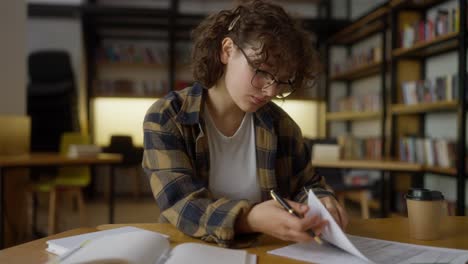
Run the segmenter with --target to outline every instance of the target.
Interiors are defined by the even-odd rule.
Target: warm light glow
[[[319,130],[318,123],[318,104],[316,101],[306,100],[290,100],[286,99],[284,102],[280,100],[274,100],[274,102],[286,111],[299,126],[301,129],[304,137],[313,138],[318,137]]]
[[[132,136],[134,145],[142,146],[143,142],[143,134],[142,125],[145,114],[148,108],[157,100],[153,98],[149,99],[143,98],[96,98],[92,100],[93,118],[92,124],[95,138],[95,143],[101,146],[108,146],[111,135],[121,134]]]
[[[148,109],[157,99],[125,98],[96,98],[92,100],[93,117],[92,124],[95,139],[95,143],[101,146],[108,146],[111,135],[122,134],[132,136],[134,144],[141,147],[143,143],[142,123],[145,114]],[[274,102],[284,109],[300,127],[304,136],[314,138],[318,136],[318,102],[307,100],[276,100]]]

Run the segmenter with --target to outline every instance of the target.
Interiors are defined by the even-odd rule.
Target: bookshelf
[[[404,183],[403,188],[397,189],[393,193],[403,192],[405,188],[413,187],[423,187],[426,173],[455,178],[457,192],[456,196],[457,210],[457,215],[465,215],[465,202],[466,132],[465,124],[466,116],[465,88],[466,78],[466,44],[466,22],[466,12],[459,12],[459,20],[456,19],[456,9],[448,10],[438,7],[450,1],[435,0],[415,1],[391,0],[390,5],[390,27],[392,31],[392,49],[390,109],[391,138],[390,143],[390,155],[396,159],[408,150],[408,145],[401,143],[408,137],[420,138],[426,141],[446,140],[427,137],[427,119],[434,113],[446,112],[456,114],[456,124],[457,130],[454,150],[457,157],[464,157],[456,159],[456,166],[441,166],[437,164],[422,164],[422,170],[418,173],[409,174],[393,173],[391,177],[394,183],[399,181]],[[441,76],[432,81],[433,76],[428,76],[427,62],[432,58],[450,53],[456,51],[458,60],[456,79]],[[455,0],[460,10],[466,10],[466,0]],[[408,102],[408,87],[418,99]],[[434,151],[434,155],[443,155],[441,150],[438,146]],[[408,32],[416,32],[414,37],[409,34],[410,39],[408,44]],[[419,151],[413,147],[409,147],[414,151]],[[449,99],[444,98],[450,93]],[[426,157],[429,152],[425,151]]]
[[[332,81],[351,81],[370,76],[377,74],[380,72],[382,64],[381,62],[372,62],[365,65],[355,67],[342,73],[335,74],[330,77],[331,82]]]
[[[364,149],[364,155],[357,155],[360,160],[340,160],[335,162],[311,161],[315,167],[326,168],[351,169],[380,170],[380,182],[384,181],[384,172],[388,169],[392,170],[393,166],[398,164],[384,161],[385,154],[384,150],[386,125],[385,118],[387,114],[386,99],[386,75],[388,67],[387,35],[388,23],[388,14],[390,10],[387,4],[383,4],[370,11],[345,28],[329,38],[328,43],[328,54],[336,47],[345,50],[347,58],[345,62],[330,62],[326,93],[327,108],[325,117],[327,137],[336,136],[335,125],[345,126],[344,137],[339,140],[345,149],[354,148]],[[360,138],[354,138],[353,127],[361,122],[378,124],[381,130],[377,136]],[[386,215],[386,211],[384,189],[385,184],[380,184],[380,199],[370,199],[369,204],[371,209],[379,210],[382,216]],[[356,90],[358,83],[370,78],[379,80],[372,83],[378,87],[371,87],[372,93]],[[344,98],[338,99],[334,93],[336,89],[335,85],[344,87]],[[357,201],[358,197],[353,192],[345,193],[345,198],[352,201]],[[355,158],[355,153],[361,153],[361,151],[344,151],[346,158]],[[363,50],[361,45],[372,46],[369,51]],[[382,42],[371,42],[376,38]],[[379,152],[376,157],[375,151]],[[379,147],[375,148],[377,143]]]
[[[443,111],[452,111],[456,110],[457,106],[457,102],[455,101],[440,101],[442,102],[421,103],[412,105],[402,104],[392,104],[391,109],[390,107],[390,112],[395,115],[401,114],[422,113],[434,112]]]
[[[382,87],[386,88],[383,73],[389,68],[390,78],[388,98],[382,95],[382,109],[379,113],[366,111],[355,113],[351,111],[327,111],[326,117],[328,137],[331,122],[345,122],[347,131],[350,131],[351,122],[362,120],[381,120],[383,145],[381,161],[365,160],[341,160],[334,162],[313,161],[312,164],[317,167],[351,169],[379,170],[388,174],[382,174],[382,179],[386,178],[381,191],[392,201],[388,204],[381,198],[381,212],[395,211],[396,192],[406,191],[410,186],[419,187],[424,186],[425,173],[429,173],[449,177],[456,180],[456,191],[457,215],[465,215],[465,208],[466,128],[465,124],[466,116],[465,88],[466,78],[466,60],[467,37],[466,28],[466,12],[457,13],[456,9],[444,11],[451,7],[448,0],[390,0],[387,4],[373,10],[364,17],[357,20],[348,27],[330,38],[330,45],[348,46],[365,39],[372,34],[377,34],[387,28],[391,31],[389,57],[382,56],[382,60],[362,65],[329,75],[327,90],[330,90],[330,83],[335,82],[345,83],[347,94],[350,94],[350,83],[373,75],[382,74]],[[441,166],[437,164],[418,164],[400,160],[400,141],[406,137],[425,138],[426,132],[426,121],[432,114],[452,113],[456,115],[456,137],[453,144],[459,158],[450,162],[456,166]],[[426,77],[428,59],[441,56],[454,51],[458,62],[457,72],[452,76],[434,76],[434,69],[431,77]],[[409,24],[416,28],[414,38],[410,46],[403,38]],[[466,10],[467,3],[463,0],[452,0],[458,4],[460,10]],[[327,101],[330,106],[330,91],[326,91]],[[429,22],[436,11],[437,21]],[[416,29],[424,28],[422,36]],[[434,24],[442,27],[434,28]],[[432,139],[428,140],[447,140],[445,139]],[[428,33],[431,28],[434,32]]]
[[[394,58],[399,57],[397,58],[405,57],[409,58],[414,57],[423,57],[432,56],[446,52],[454,50],[458,47],[458,32],[452,32],[441,36],[429,41],[422,41],[415,44],[409,48],[398,48],[393,50],[392,54]]]
[[[327,113],[326,118],[327,121],[346,121],[361,120],[365,120],[380,119],[382,116],[381,112],[329,112],[331,113]]]

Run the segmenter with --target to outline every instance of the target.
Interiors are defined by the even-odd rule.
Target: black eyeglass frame
[[[279,99],[283,99],[289,96],[295,92],[297,90],[294,88],[294,84],[295,83],[290,80],[286,82],[278,80],[273,74],[267,71],[260,69],[254,65],[254,64],[250,59],[245,52],[239,45],[235,44],[241,52],[246,59],[249,66],[253,68],[254,70],[254,74],[252,77],[251,82],[252,86],[258,89],[264,89],[269,87],[276,83],[279,85],[285,85],[289,87],[289,91],[283,92],[279,92],[275,97]],[[265,76],[272,77],[268,79],[274,80],[270,83],[266,83],[268,84],[261,87],[257,87],[254,83],[254,80],[257,76],[259,73],[264,75]],[[266,79],[268,78],[260,77]],[[282,94],[287,94],[283,96]]]

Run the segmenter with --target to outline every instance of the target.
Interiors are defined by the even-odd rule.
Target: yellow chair
[[[90,182],[91,178],[91,172],[89,166],[71,166],[66,167],[60,167],[58,170],[57,176],[51,180],[44,182],[40,182],[33,185],[31,190],[33,195],[37,193],[49,193],[48,231],[48,235],[53,235],[56,231],[57,207],[58,200],[57,197],[59,193],[67,193],[71,195],[73,199],[77,199],[80,218],[80,225],[84,226],[86,221],[85,206],[82,192],[82,188],[86,187]],[[70,144],[89,144],[90,142],[88,137],[79,133],[68,132],[63,134],[61,138],[60,151],[61,155],[67,155]]]

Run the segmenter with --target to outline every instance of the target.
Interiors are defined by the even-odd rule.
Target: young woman
[[[306,199],[306,190],[312,189],[342,227],[347,226],[347,216],[336,200],[322,177],[314,173],[299,127],[283,110],[270,101],[274,98],[284,98],[314,80],[318,70],[318,62],[309,34],[304,30],[279,6],[259,0],[255,0],[240,5],[232,10],[224,10],[205,19],[193,32],[194,44],[192,55],[193,76],[197,82],[192,86],[180,91],[172,92],[152,105],[145,116],[144,125],[144,148],[143,167],[148,175],[153,193],[161,212],[161,221],[171,223],[186,234],[229,247],[240,246],[252,241],[250,234],[264,233],[289,241],[309,241],[313,239],[307,232],[310,228],[318,235],[327,223],[323,219],[294,217],[281,208],[279,204],[270,198],[269,191],[273,190],[289,200],[295,210],[303,215],[310,209],[303,203]]]

